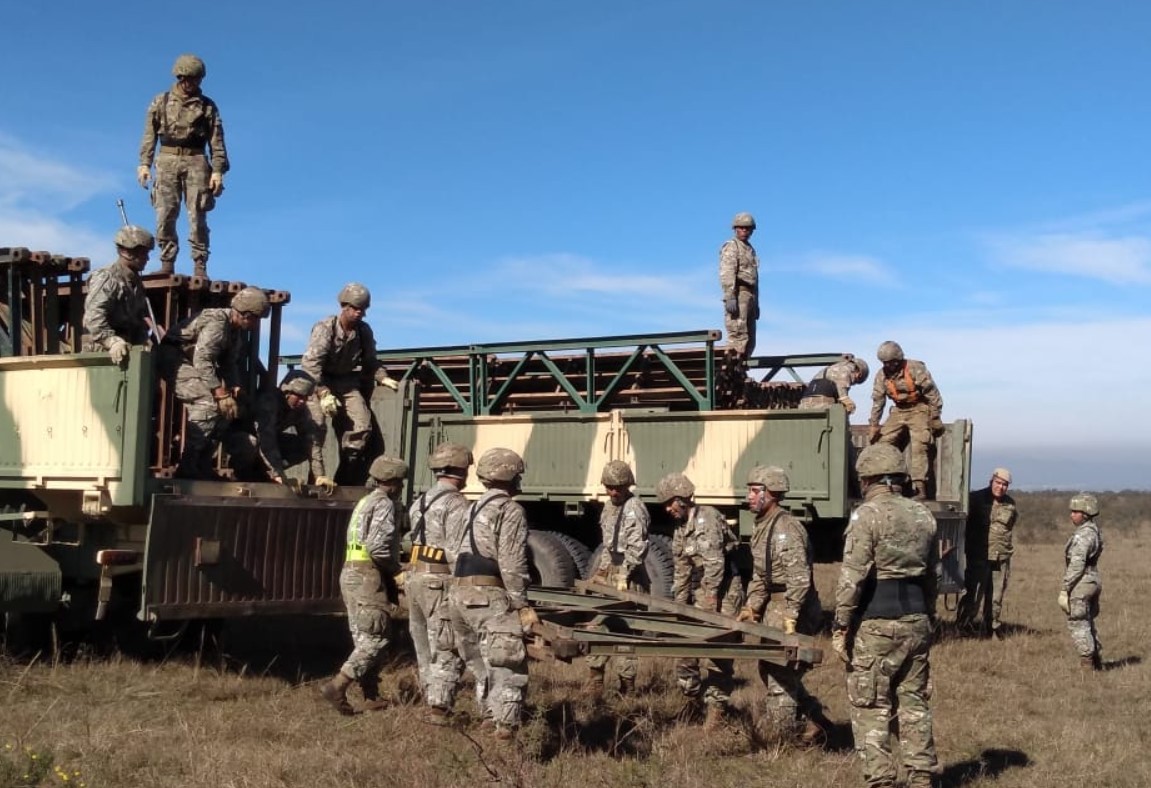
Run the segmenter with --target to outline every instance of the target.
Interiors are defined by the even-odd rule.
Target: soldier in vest
[[[149,254],[156,244],[152,234],[142,227],[124,226],[117,231],[115,238],[118,260],[93,272],[88,278],[84,304],[83,325],[88,334],[84,346],[85,351],[107,351],[115,364],[122,364],[128,357],[131,345],[142,345],[147,342],[149,329],[149,314],[145,291],[140,275],[147,263]]]
[[[723,244],[720,251],[719,272],[725,315],[725,329],[729,352],[744,359],[752,355],[756,342],[756,322],[760,316],[758,278],[758,257],[749,240],[756,228],[755,218],[750,213],[737,213],[732,222],[734,237]]]
[[[1102,670],[1101,646],[1095,622],[1099,614],[1102,583],[1098,565],[1104,546],[1100,528],[1096,519],[1099,513],[1099,505],[1096,496],[1081,492],[1070,500],[1070,519],[1075,528],[1065,547],[1065,571],[1058,599],[1059,606],[1067,618],[1069,632],[1083,668],[1096,671]]]
[[[352,682],[359,683],[368,710],[385,706],[379,695],[378,682],[384,652],[392,637],[392,624],[397,612],[398,595],[404,584],[400,555],[401,534],[405,531],[404,514],[399,499],[409,467],[400,459],[384,456],[373,461],[368,472],[375,487],[355,505],[348,525],[345,560],[339,579],[353,643],[353,651],[334,678],[322,686],[321,694],[340,714],[351,715],[355,713],[346,696]]]
[[[850,416],[856,411],[856,405],[849,395],[850,388],[854,385],[863,383],[869,375],[869,367],[863,359],[847,354],[842,360],[825,368],[815,375],[806,386],[798,406],[799,409],[824,409],[833,404],[841,404]]]
[[[957,625],[962,629],[971,631],[979,626],[984,634],[1000,637],[1003,601],[1009,580],[1011,558],[1013,554],[1013,535],[1018,516],[1015,500],[1007,493],[1012,477],[1007,468],[996,468],[987,487],[970,493],[965,535],[965,591],[957,613]]]
[[[943,400],[930,373],[922,361],[906,359],[900,345],[893,341],[885,341],[879,346],[877,355],[883,366],[877,374],[873,387],[873,402],[869,423],[869,443],[884,442],[900,447],[910,444],[910,476],[915,492],[916,500],[926,500],[930,453],[934,438],[943,435],[945,427],[941,419]],[[880,423],[886,401],[891,398],[892,407],[886,422]]]
[[[521,723],[522,708],[528,682],[524,635],[538,620],[525,595],[528,584],[527,523],[523,508],[512,499],[519,491],[525,466],[519,455],[510,449],[494,448],[484,453],[477,464],[477,475],[487,491],[467,509],[465,515],[453,518],[449,526],[450,550],[456,557],[449,609],[456,641],[464,649],[476,642],[488,676],[488,691],[483,711],[484,727],[493,730],[497,739],[512,740]]]

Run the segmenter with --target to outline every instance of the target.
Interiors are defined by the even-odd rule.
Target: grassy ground
[[[383,711],[341,719],[317,697],[317,683],[340,663],[343,636],[336,621],[285,633],[258,632],[258,648],[235,641],[228,657],[187,656],[146,663],[122,657],[0,662],[0,786],[30,785],[247,787],[266,786],[454,786],[471,784],[695,787],[699,785],[847,786],[861,783],[850,740],[842,670],[834,660],[810,674],[808,684],[838,724],[826,748],[810,750],[787,748],[757,734],[754,720],[763,692],[751,665],[740,666],[736,721],[722,734],[706,738],[677,695],[669,661],[641,664],[639,697],[596,706],[578,698],[583,666],[532,663],[529,720],[516,744],[496,744],[473,725],[471,698],[461,698],[459,724],[445,730],[424,724],[410,690],[414,670],[405,659],[393,664],[384,682],[397,704]],[[1062,568],[1062,544],[1052,536],[1019,545],[1004,619],[1011,626],[1003,643],[947,635],[933,652],[936,734],[945,786],[1151,786],[1151,762],[1143,750],[1151,736],[1151,677],[1147,663],[1151,618],[1138,612],[1151,590],[1145,562],[1151,530],[1108,533],[1100,628],[1107,671],[1087,674],[1079,668],[1055,600]],[[831,601],[837,566],[821,566],[816,576],[825,605]]]

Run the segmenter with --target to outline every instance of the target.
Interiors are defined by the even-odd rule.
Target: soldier
[[[728,352],[745,359],[752,355],[756,342],[756,322],[759,318],[758,261],[756,251],[749,241],[756,228],[755,218],[750,213],[737,213],[733,220],[734,237],[723,244],[720,251],[719,274],[725,313],[725,331],[728,342]]]
[[[185,54],[177,58],[172,71],[177,81],[172,89],[156,96],[148,107],[140,149],[137,179],[143,188],[148,189],[157,140],[160,152],[155,156],[156,174],[152,197],[157,219],[156,236],[160,242],[161,273],[174,274],[179,245],[176,231],[176,221],[182,198],[188,215],[189,233],[195,276],[206,276],[209,253],[209,229],[205,218],[224,189],[224,175],[229,169],[222,122],[217,104],[201,93],[200,86],[206,72],[204,62],[195,55]]]
[[[901,490],[907,471],[901,451],[883,442],[863,449],[855,465],[863,487],[864,501],[851,516],[846,533],[842,569],[837,588],[832,648],[847,665],[847,689],[855,748],[862,761],[865,778],[868,786],[895,786],[897,768],[890,748],[891,715],[897,715],[903,765],[909,788],[930,787],[937,767],[930,703],[930,648],[934,624],[940,563],[939,540],[935,518],[924,504],[902,497]]]
[[[340,576],[340,585],[347,613],[354,649],[335,677],[321,687],[321,695],[342,715],[352,715],[354,711],[347,698],[347,690],[354,681],[360,685],[367,709],[383,708],[378,691],[378,680],[384,650],[390,641],[392,621],[397,611],[398,594],[404,583],[400,560],[400,542],[403,531],[403,510],[398,501],[409,467],[400,459],[381,455],[370,464],[369,475],[376,486],[355,505],[348,525],[345,561]]]
[[[957,625],[968,630],[975,628],[977,614],[980,618],[982,631],[999,639],[1000,635],[1002,605],[1009,578],[1011,557],[1013,553],[1013,533],[1018,514],[1014,500],[1007,492],[1012,480],[1010,471],[1005,468],[995,468],[988,487],[970,493],[965,538],[966,567],[965,578],[965,592],[957,613]]]
[[[237,398],[241,395],[240,362],[249,349],[244,334],[254,330],[269,311],[269,299],[262,289],[247,286],[234,296],[229,308],[208,308],[180,322],[165,335],[158,354],[160,373],[174,389],[175,397],[185,404],[187,412],[185,442],[176,474],[179,478],[211,479],[216,476],[210,464],[217,445],[229,426],[238,416]]]
[[[456,652],[448,605],[450,575],[455,563],[455,555],[448,552],[448,523],[451,518],[461,516],[469,504],[460,491],[467,485],[468,470],[474,462],[472,454],[465,446],[453,443],[440,443],[429,456],[428,465],[436,479],[434,485],[413,501],[410,510],[412,552],[405,585],[409,609],[409,629],[416,653],[420,679],[431,723],[444,723],[450,713],[456,685],[462,669],[460,656]],[[486,691],[486,670],[475,643],[464,651],[468,666],[475,676],[477,696],[482,707]]]
[[[739,612],[737,621],[762,622],[790,634],[815,635],[821,627],[822,607],[813,581],[811,549],[806,528],[780,505],[791,484],[783,468],[757,466],[748,473],[747,505],[755,516],[755,528],[751,542],[753,573],[748,587],[746,604]],[[761,660],[758,671],[767,689],[767,717],[775,729],[786,739],[799,732],[802,744],[814,745],[823,735],[823,729],[817,721],[824,719],[820,705],[805,689],[800,672]],[[773,590],[782,594],[773,597]]]
[[[877,375],[873,387],[873,402],[869,423],[869,443],[883,442],[899,446],[910,443],[911,460],[910,475],[917,500],[926,500],[930,450],[934,438],[942,435],[945,430],[941,417],[943,401],[930,373],[921,361],[905,359],[901,346],[893,341],[885,341],[879,346],[877,356],[884,366]],[[881,427],[880,422],[887,397],[892,399],[893,406],[886,422]]]
[[[1081,667],[1095,671],[1102,670],[1101,645],[1095,623],[1099,610],[1102,583],[1098,565],[1104,546],[1100,528],[1096,518],[1100,512],[1097,498],[1093,494],[1081,493],[1070,499],[1070,518],[1075,530],[1065,546],[1065,571],[1058,599],[1059,606],[1066,616],[1072,641],[1079,654]]]
[[[528,679],[524,635],[538,620],[525,595],[528,583],[527,524],[523,508],[512,499],[518,493],[525,467],[520,455],[506,448],[493,448],[481,455],[476,472],[487,491],[467,509],[466,516],[452,519],[448,538],[456,558],[454,578],[449,594],[451,619],[456,640],[463,650],[476,642],[485,667],[489,685],[483,714],[485,727],[493,727],[497,739],[512,739],[519,726]]]
[[[847,353],[842,360],[827,367],[815,375],[807,385],[798,406],[799,409],[820,409],[836,403],[842,404],[850,417],[855,411],[857,406],[848,394],[852,385],[863,383],[869,375],[869,368],[866,362]]]
[[[316,396],[307,404],[326,438],[327,422],[325,417],[331,417],[339,435],[340,451],[339,481],[356,484],[362,476],[362,469],[372,426],[372,417],[365,395],[375,385],[384,385],[394,390],[399,387],[377,359],[374,333],[364,317],[371,303],[371,293],[360,283],[349,283],[342,288],[338,296],[340,313],[317,322],[312,329],[309,342],[301,361],[301,368],[317,382]]]
[[[118,256],[116,261],[95,271],[89,276],[84,304],[83,325],[88,334],[84,347],[84,351],[107,351],[114,363],[121,364],[127,359],[131,345],[142,345],[147,342],[149,327],[149,311],[145,292],[140,276],[155,245],[153,235],[142,227],[124,226],[117,231],[115,238]]]
[[[623,591],[629,590],[650,593],[650,581],[644,569],[644,564],[649,547],[648,534],[650,519],[646,506],[630,491],[635,482],[631,467],[625,461],[613,460],[604,467],[601,478],[609,499],[601,512],[599,522],[604,547],[593,575],[595,581]],[[587,658],[590,676],[584,693],[592,697],[600,697],[604,691],[607,655],[596,655]],[[619,662],[620,694],[634,693],[638,664],[635,657],[620,657]]]
[[[674,565],[673,597],[677,603],[688,604],[712,613],[721,613],[735,618],[742,604],[742,590],[737,571],[729,558],[738,541],[720,512],[713,507],[697,505],[694,501],[694,484],[683,474],[673,473],[663,477],[656,485],[655,496],[676,525],[672,545]],[[731,659],[708,660],[706,678],[701,679],[700,660],[689,658],[677,662],[677,682],[684,695],[692,699],[702,696],[707,709],[705,730],[716,730],[723,723],[733,684],[733,664]]]

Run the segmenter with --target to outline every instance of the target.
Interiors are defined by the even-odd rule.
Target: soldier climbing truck
[[[348,516],[363,488],[341,487],[331,496],[306,486],[300,496],[287,486],[231,481],[226,456],[215,459],[223,482],[173,479],[185,428],[183,409],[155,373],[152,353],[136,346],[122,367],[103,353],[81,353],[83,292],[89,260],[0,247],[0,609],[8,626],[47,622],[83,631],[99,620],[142,621],[156,637],[168,634],[190,621],[262,615],[341,613],[339,579]],[[385,351],[379,356],[403,385],[397,393],[378,387],[372,394],[376,448],[407,458],[412,472],[404,494],[410,498],[433,484],[426,456],[445,439],[471,446],[476,456],[497,445],[519,451],[527,465],[520,500],[529,514],[532,576],[540,587],[569,587],[590,572],[599,535],[596,518],[605,496],[598,479],[605,462],[621,458],[634,468],[638,494],[653,510],[653,538],[647,564],[654,594],[667,596],[671,586],[670,523],[652,495],[657,479],[670,472],[685,472],[696,484],[696,501],[719,507],[747,538],[753,522],[742,506],[747,472],[757,464],[782,466],[792,479],[784,505],[808,526],[821,560],[837,560],[857,485],[851,468],[854,451],[867,439],[838,404],[819,411],[796,409],[804,384],[800,372],[838,361],[840,353],[733,360],[716,350],[718,331]],[[962,584],[962,537],[969,481],[971,424],[956,419],[936,443],[931,498],[945,541],[945,588],[956,591]],[[204,307],[224,306],[245,283],[157,273],[143,278],[156,320],[166,327]],[[279,356],[281,318],[290,294],[270,290],[271,317],[248,335],[247,389],[276,384],[280,364],[296,365],[300,359]],[[474,476],[465,492],[475,498],[481,490]]]

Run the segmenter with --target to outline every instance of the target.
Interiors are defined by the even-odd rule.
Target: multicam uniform
[[[84,304],[83,325],[88,334],[83,349],[87,351],[109,351],[113,338],[119,337],[132,345],[145,344],[148,336],[147,319],[149,315],[145,291],[139,274],[118,261],[95,271],[89,276]]]
[[[757,619],[770,626],[782,629],[785,618],[796,621],[796,632],[812,636],[820,629],[822,609],[812,577],[812,558],[808,535],[802,524],[782,508],[776,507],[757,517],[751,543],[753,571],[747,591],[746,607],[751,609]],[[802,673],[767,662],[759,662],[759,673],[767,689],[767,714],[774,724],[785,729],[794,728],[802,715],[808,719],[820,712],[820,704],[808,694],[802,682]]]
[[[981,616],[983,629],[999,630],[1003,600],[1009,580],[1011,558],[1013,554],[1013,532],[1018,516],[1015,500],[1005,493],[999,501],[994,498],[991,488],[987,487],[970,493],[965,541],[966,565],[965,593],[957,614],[957,622],[962,626],[973,626],[977,616]]]
[[[674,566],[673,597],[675,601],[709,611],[736,617],[742,604],[742,589],[738,575],[729,557],[739,542],[720,512],[712,506],[693,505],[685,522],[676,527],[672,542]],[[701,679],[700,659],[681,659],[677,664],[677,682],[685,696],[698,697],[701,693],[707,705],[726,706],[733,685],[733,662],[728,659],[708,660],[706,680]]]
[[[363,393],[364,389],[370,390],[383,369],[376,355],[376,343],[371,326],[362,321],[347,332],[341,327],[337,315],[320,320],[313,326],[308,344],[299,367],[316,381],[318,389],[328,388],[341,402],[348,423],[340,438],[341,450],[362,455],[371,432],[371,413]],[[327,423],[320,402],[320,390],[316,396],[309,399],[308,406],[326,438]]]
[[[268,476],[274,478],[284,478],[286,469],[308,459],[313,480],[326,476],[323,448],[323,432],[307,407],[292,408],[288,406],[283,392],[278,387],[260,394],[255,401],[252,423],[255,433],[234,429],[227,433],[226,445],[234,469],[254,469],[257,464],[262,464]]]
[[[600,561],[594,572],[597,581],[614,586],[620,576],[627,579],[628,590],[650,593],[650,581],[643,567],[650,545],[648,535],[650,516],[646,507],[640,499],[630,493],[623,504],[618,506],[609,500],[604,505],[599,521],[604,548],[600,555]],[[625,681],[634,681],[637,674],[638,662],[635,657],[620,657],[619,662],[619,677]],[[602,673],[606,668],[608,657],[604,655],[595,655],[587,658],[589,669]]]
[[[523,508],[504,490],[491,488],[463,514],[449,522],[449,541],[456,555],[455,578],[449,593],[451,618],[456,642],[462,650],[478,643],[478,650],[487,669],[488,691],[484,716],[505,727],[514,728],[519,725],[528,679],[524,633],[518,611],[527,605],[526,589],[529,582],[527,551],[527,523]]]
[[[733,237],[723,244],[720,251],[719,268],[720,285],[725,299],[734,295],[738,304],[738,315],[734,317],[725,311],[725,331],[729,347],[746,358],[754,352],[756,341],[756,321],[759,317],[758,258],[754,247],[749,243]]]
[[[853,513],[846,531],[842,571],[837,588],[835,628],[848,630],[857,625],[846,678],[855,745],[868,785],[893,785],[897,773],[890,746],[891,714],[897,714],[903,764],[912,777],[910,784],[926,784],[937,765],[930,704],[931,690],[929,655],[940,568],[937,523],[925,505],[894,494],[887,486],[877,485],[866,491],[864,503]]]
[[[1081,658],[1099,660],[1102,650],[1094,619],[1099,615],[1102,583],[1098,565],[1104,546],[1102,535],[1098,522],[1094,519],[1087,519],[1075,529],[1065,546],[1065,572],[1062,582],[1062,590],[1067,593],[1069,610],[1067,617],[1068,628],[1074,645]]]
[[[156,237],[160,251],[162,271],[173,273],[179,245],[175,229],[181,198],[185,202],[189,223],[189,237],[196,274],[205,275],[209,253],[209,230],[205,215],[215,206],[215,198],[208,186],[211,173],[225,174],[230,169],[218,105],[201,93],[187,94],[177,85],[171,90],[156,96],[148,107],[139,155],[139,165],[151,167],[158,140],[160,146],[156,161],[156,177],[151,196],[157,219]],[[210,153],[210,161],[205,155],[206,147]]]
[[[846,399],[850,402],[849,392],[857,374],[857,368],[852,360],[843,360],[827,367],[815,375],[808,384],[798,405],[798,409],[817,409],[824,408]],[[848,412],[854,411],[854,405]]]
[[[873,403],[868,424],[879,427],[886,400],[890,397],[894,405],[880,430],[879,441],[898,446],[902,442],[905,430],[910,444],[910,477],[913,482],[925,483],[928,477],[929,451],[933,439],[932,422],[940,419],[943,406],[942,398],[929,371],[921,361],[908,359],[900,372],[890,378],[881,367],[876,374],[873,387]]]

